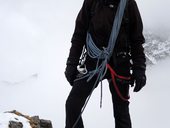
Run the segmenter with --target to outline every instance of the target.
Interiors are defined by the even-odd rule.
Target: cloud
[[[157,32],[163,33],[162,32],[166,34],[167,32],[170,33],[170,24],[169,26],[170,20],[169,12],[170,8],[169,9],[170,5],[170,1],[168,0],[162,0],[164,1],[158,0],[136,0],[137,3],[141,13],[142,18],[144,23],[144,27],[147,28],[154,30]]]

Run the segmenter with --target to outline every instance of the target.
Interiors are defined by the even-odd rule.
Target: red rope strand
[[[120,98],[124,101],[128,101],[130,97],[129,96],[126,98],[122,95],[116,83],[115,77],[116,79],[116,77],[120,79],[126,80],[130,80],[130,77],[125,77],[117,74],[108,63],[107,66],[107,67],[110,71],[112,78],[113,85],[116,91],[116,92]]]

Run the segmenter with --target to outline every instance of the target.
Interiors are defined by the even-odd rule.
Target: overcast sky
[[[65,100],[70,90],[70,87],[64,76],[65,64],[70,46],[70,40],[73,32],[75,20],[78,12],[82,5],[83,0],[7,0],[0,0],[0,92],[0,111],[5,111],[15,109],[32,115],[37,114],[44,118],[53,120],[54,125],[56,128],[60,128],[64,127],[64,110]],[[153,126],[155,128],[169,128],[168,115],[169,117],[169,105],[163,105],[167,102],[165,97],[169,97],[168,75],[162,74],[166,72],[170,62],[169,61],[164,63],[166,65],[159,65],[158,70],[154,69],[153,73],[149,73],[148,81],[148,85],[143,93],[137,94],[135,95],[135,99],[132,106],[135,106],[131,109],[136,128]],[[169,35],[170,25],[169,27],[170,18],[169,16],[170,0],[137,0],[144,24],[144,29],[149,28],[163,34]],[[112,116],[109,108],[103,109],[103,113],[96,111],[96,116],[94,115],[94,108],[98,108],[99,95],[97,95],[94,102],[92,100],[90,109],[87,114],[91,118],[84,118],[87,120],[89,127],[93,125],[96,126],[96,122],[100,122],[102,128],[107,127],[107,128],[113,126]],[[108,102],[105,106],[111,107],[111,100],[108,92],[104,97],[104,102]],[[101,119],[93,122],[92,118],[99,119],[98,114],[102,114]],[[153,87],[157,89],[157,91],[153,91]],[[163,89],[168,92],[159,91]],[[139,113],[135,111],[140,109]],[[103,118],[104,114],[107,118]],[[140,100],[136,100],[137,97]],[[35,107],[29,107],[33,105]],[[109,119],[110,123],[107,122]]]
[[[168,0],[136,0],[138,4],[139,8],[141,12],[142,18],[144,23],[144,27],[147,28],[151,29],[160,34],[165,34],[167,37],[170,33],[170,24],[169,26],[170,20],[170,1]]]
[[[21,67],[25,68],[29,60],[29,66],[33,66],[35,70],[40,65],[39,61],[44,53],[44,49],[46,50],[49,45],[54,45],[54,47],[65,47],[69,49],[70,40],[74,29],[75,21],[78,12],[82,6],[83,0],[47,0],[0,0],[0,40],[1,38],[0,47],[0,56],[1,66],[7,67],[1,69],[0,74],[3,74],[0,79],[4,79],[5,75],[4,76],[3,70],[8,70],[10,66],[6,66],[7,63],[12,64],[9,74],[14,70],[18,71]],[[138,6],[141,13],[144,24],[144,30],[148,29],[153,31],[155,33],[169,37],[170,31],[170,15],[169,17],[170,0],[136,0]],[[22,63],[18,62],[22,59]],[[9,78],[8,74],[6,78]],[[59,53],[64,52],[63,50]]]

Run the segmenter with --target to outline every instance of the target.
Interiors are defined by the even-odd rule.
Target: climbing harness
[[[113,24],[112,29],[108,43],[108,46],[103,48],[102,50],[97,47],[93,41],[93,40],[89,32],[87,32],[86,43],[87,50],[87,54],[92,58],[97,60],[96,68],[94,70],[90,71],[82,77],[75,80],[79,80],[87,77],[88,78],[87,81],[88,82],[95,76],[97,76],[96,80],[92,89],[90,93],[85,102],[84,106],[83,106],[79,115],[77,119],[72,128],[75,128],[89,100],[91,96],[93,91],[98,83],[103,79],[107,71],[107,67],[112,73],[112,74],[114,73],[114,75],[112,78],[113,80],[115,77],[116,73],[115,73],[111,70],[108,64],[108,60],[109,61],[111,56],[112,56],[113,51],[116,41],[120,28],[122,21],[127,0],[120,0],[120,1],[115,17]]]

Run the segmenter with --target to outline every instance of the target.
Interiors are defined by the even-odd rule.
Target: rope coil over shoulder
[[[87,54],[92,58],[97,59],[97,61],[96,68],[94,70],[90,71],[84,76],[80,78],[76,79],[77,80],[82,79],[86,77],[88,77],[87,82],[91,80],[96,74],[97,76],[97,77],[93,87],[83,107],[79,116],[74,124],[72,128],[74,128],[78,122],[89,100],[91,96],[93,91],[98,83],[102,80],[105,75],[107,71],[108,66],[107,64],[110,59],[111,55],[112,57],[113,50],[115,46],[116,40],[119,33],[119,32],[123,17],[125,8],[126,6],[127,0],[120,0],[120,2],[115,16],[113,24],[112,29],[108,43],[108,45],[107,47],[103,47],[103,49],[101,50],[96,46],[89,32],[87,32],[86,43],[87,50]],[[99,60],[100,62],[102,59],[102,61],[99,65]]]

